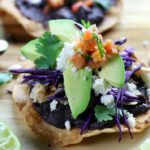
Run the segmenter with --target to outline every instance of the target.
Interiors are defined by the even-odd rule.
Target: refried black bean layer
[[[33,3],[32,0],[16,0],[16,5],[22,14],[28,18],[35,21],[40,22],[44,25],[47,26],[48,26],[48,21],[52,19],[70,19],[76,21],[80,23],[82,18],[83,19],[86,21],[88,21],[88,20],[93,24],[98,24],[102,22],[105,16],[106,10],[105,10],[101,7],[95,4],[91,7],[82,6],[76,13],[73,13],[71,9],[72,5],[77,1],[73,0],[69,0],[64,6],[57,9],[51,9],[51,10],[48,14],[44,14],[44,9],[47,4],[44,0],[42,0],[37,3]],[[112,5],[115,5],[117,1],[118,0],[111,0]]]
[[[94,109],[96,105],[102,105],[100,101],[100,99],[101,95],[97,96],[95,96],[94,92],[92,89],[91,95],[91,99],[89,104],[88,107],[85,112],[78,116],[77,119],[73,119],[69,105],[65,105],[60,103],[59,102],[56,108],[56,110],[52,111],[50,109],[50,102],[52,101],[48,101],[40,104],[38,103],[33,103],[33,106],[35,110],[39,113],[43,120],[44,120],[49,124],[54,126],[58,128],[64,129],[65,127],[65,121],[69,120],[71,124],[72,127],[78,128],[82,128],[84,123],[89,115],[90,114],[92,115],[91,119],[88,125],[87,129],[92,129],[90,130],[98,129],[111,128],[116,124],[115,117],[113,120],[104,122],[98,123],[94,115]],[[144,83],[141,79],[134,76],[132,78],[139,83],[136,84],[138,89],[142,92],[142,95],[138,97],[138,100],[141,102],[136,105],[123,105],[124,109],[133,114],[134,116],[142,114],[147,112],[150,107],[150,106],[147,102],[147,98],[145,97],[146,93],[146,89],[144,85]],[[123,119],[119,120],[123,123]]]

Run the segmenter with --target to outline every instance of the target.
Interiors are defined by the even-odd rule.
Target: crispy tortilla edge
[[[24,75],[19,75],[19,76],[14,86],[13,90],[13,94],[12,96],[15,103],[18,109],[25,121],[28,127],[37,135],[43,140],[49,143],[53,147],[63,147],[72,144],[80,143],[83,139],[89,137],[105,133],[114,133],[119,132],[119,131],[116,125],[112,128],[106,128],[102,130],[91,130],[85,131],[84,135],[80,135],[80,133],[81,129],[74,128],[69,131],[65,129],[59,129],[53,126],[46,123],[34,109],[32,105],[32,102],[29,96],[30,88],[29,86],[25,84],[21,84],[22,79]],[[143,114],[140,115],[136,117],[136,124],[135,128],[131,129],[131,132],[139,132],[143,131],[146,127],[150,126],[150,109],[147,113]],[[128,130],[126,126],[125,125],[121,125],[122,129],[122,132],[128,132]]]

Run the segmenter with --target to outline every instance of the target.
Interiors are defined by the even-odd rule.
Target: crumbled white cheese
[[[68,105],[68,101],[67,100],[65,101],[60,101],[60,103],[64,105]]]
[[[111,86],[103,79],[96,79],[93,84],[93,88],[95,92],[96,95],[102,94],[106,94],[107,92],[111,90]]]
[[[142,45],[145,47],[149,46],[148,45],[148,41],[146,40],[144,41],[143,41]]]
[[[77,68],[73,66],[72,68],[72,72],[76,72],[77,70]]]
[[[147,89],[147,95],[149,103],[150,101],[150,88]]]
[[[38,83],[36,84],[35,84],[31,91],[30,96],[31,99],[33,99],[33,102],[41,103],[45,101],[46,101],[45,96],[45,91],[46,91],[44,86],[42,84]]]
[[[58,101],[54,100],[50,103],[50,110],[52,111],[56,110],[56,106],[57,108]]]
[[[129,23],[125,20],[123,20],[119,23],[121,23],[121,25],[125,26]]]
[[[87,29],[92,33],[94,33],[98,34],[98,27],[97,29],[96,24],[92,25]]]
[[[135,126],[136,122],[135,117],[129,117],[128,120],[129,126],[132,130]]]
[[[74,49],[74,43],[69,43],[65,42],[64,45],[63,49],[62,50],[56,60],[57,64],[56,69],[59,70],[64,71],[68,68],[69,62],[69,58],[73,56],[74,52],[73,47]]]
[[[84,81],[88,79],[87,78],[85,75],[83,78]]]
[[[126,85],[126,89],[132,93],[136,95],[141,95],[141,93],[137,88],[137,86],[133,83],[129,83],[129,81]]]
[[[5,40],[0,40],[0,51],[5,50],[9,49],[8,48],[8,42]]]
[[[65,120],[65,124],[66,130],[70,131],[69,130],[71,129],[71,125],[69,120],[67,120],[66,122]]]
[[[22,68],[22,66],[18,64],[17,64],[10,66],[8,69],[9,71],[14,69],[18,69]]]
[[[24,61],[27,60],[24,56],[21,55],[20,60]]]
[[[132,130],[135,126],[136,122],[135,116],[134,118],[133,114],[129,113],[126,109],[124,112],[127,118],[129,125],[129,126]]]
[[[84,33],[88,30],[86,28],[82,28],[82,33]]]
[[[115,104],[114,101],[114,97],[111,95],[105,95],[101,96],[101,103],[105,105],[106,106],[111,106]]]
[[[85,70],[89,72],[93,71],[92,70],[91,68],[87,67],[85,67]]]

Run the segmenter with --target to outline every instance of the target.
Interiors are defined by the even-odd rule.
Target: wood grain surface
[[[147,64],[149,63],[150,57],[150,17],[149,18],[150,12],[150,0],[123,0],[124,8],[122,18],[119,24],[115,27],[109,31],[104,34],[104,38],[110,38],[114,40],[120,39],[122,37],[126,37],[129,39],[125,46],[132,46],[135,48],[135,52],[139,59]],[[41,141],[35,136],[32,133],[25,125],[24,121],[18,113],[11,99],[11,95],[7,94],[6,90],[13,88],[13,83],[10,83],[0,87],[0,120],[8,123],[20,139],[22,146],[22,150],[50,150],[51,148],[45,143]],[[110,135],[106,134],[87,139],[80,144],[63,149],[74,150],[84,149],[89,150],[93,149],[98,150],[105,150],[103,149],[110,150],[136,150],[140,143],[142,143],[146,138],[150,137],[150,127],[141,133],[134,134],[134,138],[135,139],[131,140],[128,134],[124,134],[121,144],[117,142],[119,134],[114,134]],[[9,42],[9,48],[4,55],[0,56],[0,72],[7,71],[8,67],[14,64],[19,64],[23,65],[25,62],[21,59],[21,55],[19,49],[25,44],[24,40],[23,42],[16,41],[14,42]],[[5,35],[3,25],[1,20],[0,25],[0,38],[4,38]],[[149,43],[145,48],[143,45],[144,40],[145,41],[149,42]],[[18,27],[13,26],[15,32],[19,32]],[[8,25],[8,29],[12,27]],[[26,34],[25,40],[27,40]]]

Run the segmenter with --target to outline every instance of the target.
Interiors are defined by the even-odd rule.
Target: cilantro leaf
[[[113,116],[115,116],[115,112],[116,114],[115,109],[116,108],[107,108],[106,106],[102,106],[98,105],[95,107],[95,116],[98,122],[108,121],[113,119],[112,115]]]
[[[53,66],[54,66],[56,59],[56,58],[62,49],[63,45],[63,44],[55,35],[51,35],[51,33],[47,32],[46,31],[43,35],[43,37],[38,38],[38,42],[39,43],[35,44],[36,50],[36,52],[42,55],[42,56],[35,60],[34,62],[38,68],[43,69],[47,69]]]
[[[94,38],[98,41],[97,42],[98,48],[102,58],[103,58],[105,53],[105,49],[103,47],[101,39],[96,35],[98,34],[92,33]]]
[[[81,19],[81,22],[83,26],[87,29],[91,26],[91,25],[90,21],[88,21],[86,22],[85,20]]]
[[[107,10],[110,8],[111,4],[111,0],[95,0],[93,1],[102,7]]]
[[[0,85],[1,85],[8,82],[12,80],[13,76],[11,73],[0,73]]]

